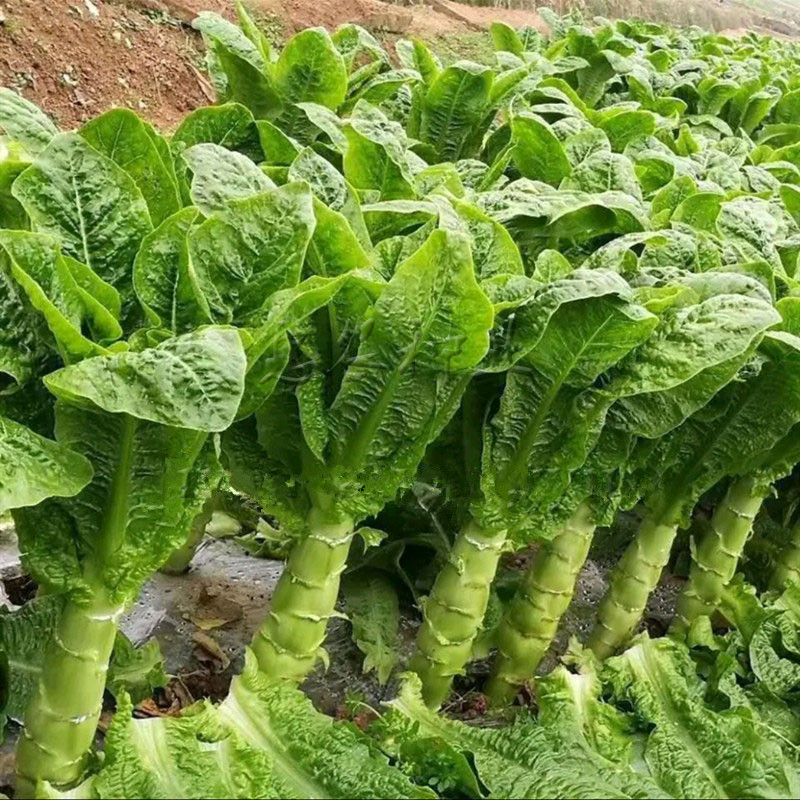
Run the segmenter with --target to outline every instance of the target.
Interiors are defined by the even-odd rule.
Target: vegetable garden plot
[[[11,682],[25,725],[16,751],[18,797],[797,797],[800,793],[800,598],[794,467],[800,459],[800,154],[799,46],[749,34],[739,39],[643,23],[546,16],[551,36],[493,25],[494,62],[444,64],[420,41],[400,41],[394,59],[358,25],[301,31],[277,53],[240,4],[238,26],[208,12],[197,17],[219,103],[192,111],[169,138],[124,108],[107,112],[75,132],[59,132],[43,112],[9,90],[0,91],[4,159],[0,164],[0,349],[3,468],[0,505],[13,514],[26,567],[42,594],[0,627],[9,665],[45,610],[51,633],[28,682]],[[287,560],[239,674],[222,702],[199,701],[175,717],[136,719],[119,668],[137,657],[117,634],[118,621],[153,571],[186,562],[208,521],[232,493],[258,504]],[[340,597],[368,671],[397,680],[396,696],[361,727],[320,714],[297,686],[327,657],[323,642]],[[627,537],[586,642],[574,641],[550,675],[538,676],[590,549],[614,551],[607,530],[628,509],[640,522]],[[438,711],[471,659],[491,656],[487,724],[467,724]],[[668,635],[638,633],[645,606],[665,569],[685,579]],[[397,652],[399,610],[412,605],[421,619],[411,658]],[[107,676],[118,708],[99,759],[93,749]],[[538,545],[522,573],[508,569],[502,556]],[[527,707],[513,705],[523,687],[534,691]]]

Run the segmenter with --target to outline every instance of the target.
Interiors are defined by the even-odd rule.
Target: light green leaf
[[[0,231],[0,245],[9,256],[11,275],[26,294],[32,307],[42,315],[64,356],[69,361],[106,352],[84,336],[81,330],[83,320],[86,315],[84,303],[77,284],[68,265],[60,253],[56,240],[51,236],[20,231]]]
[[[0,129],[8,139],[22,145],[28,153],[35,156],[45,149],[50,142],[59,132],[57,126],[34,104],[7,88],[0,88]]]
[[[82,298],[93,334],[99,340],[113,340],[122,336],[122,330],[119,324],[121,313],[121,299],[118,291],[112,286],[104,281],[84,264],[68,256],[62,256],[72,274]]]
[[[469,755],[482,784],[488,788],[490,797],[515,799],[557,797],[572,798],[595,797],[637,798],[660,797],[663,793],[652,780],[635,769],[633,755],[625,737],[625,720],[616,709],[600,699],[600,682],[593,673],[572,674],[564,667],[560,667],[539,684],[539,720],[526,717],[507,727],[489,728],[466,724],[429,710],[421,700],[419,680],[414,675],[409,676],[379,724],[382,746],[416,775],[434,785],[450,788],[458,773],[456,755]],[[453,787],[457,796],[470,796],[471,785]],[[442,760],[431,757],[431,753],[442,753]]]
[[[367,117],[353,116],[343,128],[348,144],[343,159],[344,178],[358,190],[373,189],[379,191],[381,200],[411,199],[415,196],[412,171],[405,145],[405,136],[400,126],[380,114]]]
[[[551,319],[563,305],[574,302],[607,295],[630,296],[630,289],[626,281],[615,273],[605,269],[579,270],[572,271],[547,285],[532,283],[498,315],[491,333],[491,349],[481,368],[498,372],[507,370],[537,346]]]
[[[96,150],[78,135],[69,133],[56,136],[30,167],[17,178],[12,192],[26,210],[38,230],[56,237],[64,252],[85,264],[104,280],[123,291],[129,286],[131,267],[141,240],[152,228],[148,209],[140,191],[133,180],[122,168]]]
[[[243,32],[258,49],[265,63],[268,64],[275,59],[271,44],[265,34],[260,30],[255,22],[246,9],[241,0],[236,0],[235,4],[237,17]]]
[[[495,50],[509,52],[519,56],[523,54],[524,50],[524,46],[522,41],[516,31],[510,26],[502,22],[496,21],[491,24],[490,29],[492,40]]]
[[[644,757],[654,777],[669,795],[679,797],[791,797],[794,789],[779,745],[765,736],[753,716],[743,709],[715,712],[702,702],[703,687],[696,675],[688,651],[666,637],[652,641],[644,637],[622,655],[609,661],[604,674],[612,686],[617,701],[631,703],[643,724],[649,728],[645,746]]]
[[[157,327],[164,327],[176,334],[213,321],[189,255],[188,236],[199,215],[195,208],[191,207],[182,210],[168,219],[154,231],[145,237],[137,254],[133,270],[133,281],[136,294],[150,322]]]
[[[286,43],[274,67],[275,86],[283,97],[291,103],[309,102],[316,103],[331,109],[337,108],[344,100],[347,89],[347,71],[342,57],[334,45],[328,33],[322,28],[307,28],[294,36]]]
[[[0,512],[35,505],[49,497],[67,497],[77,494],[92,478],[92,466],[83,456],[58,443],[40,436],[16,422],[0,417]]]
[[[609,191],[616,191],[624,193],[640,200],[642,195],[633,164],[627,157],[618,153],[601,151],[592,154],[576,165],[571,174],[563,180],[561,187],[567,189],[575,189],[593,193],[601,193]]]
[[[184,118],[173,136],[171,144],[176,155],[188,148],[200,143],[213,143],[245,155],[257,162],[263,158],[258,132],[252,113],[243,105],[236,103],[227,104],[196,109]]]
[[[192,175],[190,194],[194,204],[206,216],[226,207],[229,200],[247,197],[275,188],[275,185],[251,159],[241,154],[214,143],[201,143],[184,150],[181,155],[191,171]]]
[[[273,292],[293,286],[298,282],[315,223],[311,193],[307,184],[298,182],[247,198],[229,201],[226,207],[217,211],[189,235],[190,255],[200,287],[217,319],[236,324],[258,324]]]
[[[682,308],[667,317],[654,334],[629,360],[621,365],[607,391],[619,398],[610,412],[620,426],[639,435],[654,438],[661,436],[703,405],[733,377],[769,327],[777,323],[776,312],[764,299],[733,294],[717,294],[697,304]]]
[[[226,429],[234,419],[243,390],[246,360],[238,334],[231,329],[209,327],[167,340],[156,347],[139,352],[127,352],[91,358],[51,374],[44,380],[49,390],[62,399],[80,405],[93,404],[112,413],[129,414],[139,419],[201,431],[221,431]]]
[[[511,120],[512,140],[514,144],[513,159],[523,177],[540,180],[555,186],[572,171],[563,146],[544,119],[534,114],[515,114]]]
[[[419,134],[420,139],[433,147],[440,161],[451,161],[475,155],[480,146],[483,134],[488,124],[486,120],[494,74],[489,68],[467,61],[459,61],[443,69],[431,83],[425,95],[421,111]]]
[[[344,217],[347,226],[357,238],[361,246],[370,247],[370,241],[360,204],[355,190],[343,177],[341,173],[327,161],[310,148],[306,148],[292,162],[289,172],[289,180],[306,180],[317,198],[333,212]]]
[[[201,31],[213,56],[214,64],[224,75],[224,89],[220,100],[240,103],[249,109],[256,118],[274,118],[282,111],[280,94],[268,72],[261,52],[239,28],[216,14],[202,11],[193,22],[193,27]]]
[[[131,699],[124,695],[117,702],[117,713],[105,736],[103,767],[99,774],[91,776],[72,790],[60,793],[48,784],[42,787],[42,797],[57,798],[137,797],[143,799],[163,796],[187,797],[204,796],[235,798],[280,796],[284,785],[275,775],[273,765],[267,755],[256,751],[242,740],[221,729],[212,709],[202,710],[194,716],[134,719]]]
[[[630,110],[608,116],[600,120],[600,126],[608,136],[612,148],[615,152],[622,153],[627,145],[633,141],[652,135],[655,131],[656,119],[655,115],[649,111],[639,110]]]
[[[158,226],[162,221],[181,208],[180,196],[171,160],[164,161],[162,157],[163,145],[158,134],[148,126],[132,111],[120,108],[111,110],[92,120],[81,128],[79,133],[89,144],[109,158],[129,174],[139,188],[146,203],[154,226]]]
[[[423,245],[399,267],[377,301],[368,330],[364,330],[356,360],[349,366],[331,410],[332,445],[331,464],[337,465],[346,482],[340,488],[342,504],[353,504],[352,514],[360,519],[367,515],[367,509],[377,510],[413,477],[426,445],[436,436],[453,413],[471,372],[486,352],[492,317],[491,305],[476,283],[467,241],[463,237],[440,230],[434,231]],[[363,488],[353,493],[347,486],[352,480]]]

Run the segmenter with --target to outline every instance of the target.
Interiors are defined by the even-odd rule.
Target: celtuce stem
[[[471,519],[459,531],[446,564],[440,571],[423,608],[424,619],[416,640],[416,650],[410,666],[422,679],[424,701],[429,707],[436,708],[447,698],[454,675],[461,673],[471,654],[473,642],[485,615],[492,583],[506,535],[506,530],[487,530]]]
[[[625,551],[612,573],[609,587],[600,604],[596,623],[587,643],[596,656],[603,659],[612,654],[627,641],[640,621],[650,595],[655,588],[662,572],[668,561],[671,549],[677,531],[676,514],[667,512],[662,515],[650,512],[642,521],[633,540]]]
[[[499,626],[496,640],[498,651],[493,671],[485,690],[492,702],[498,704],[511,701],[519,686],[532,677],[554,638],[561,618],[571,602],[578,574],[586,559],[595,529],[592,512],[588,502],[579,507],[554,539],[541,545],[528,568]]]
[[[308,517],[309,532],[294,546],[272,596],[270,610],[264,623],[253,639],[252,646],[261,671],[273,678],[299,683],[309,674],[319,657],[329,619],[333,615],[338,594],[341,574],[345,567],[353,535],[353,524],[351,520],[333,520],[318,509],[312,509]]]
[[[47,651],[36,691],[25,714],[25,726],[16,749],[17,797],[26,798],[35,796],[37,781],[48,781],[58,788],[68,788],[82,777],[95,738],[98,720],[100,716],[107,669],[122,609],[96,600],[91,605],[79,605],[71,600],[67,602]]]
[[[792,584],[800,583],[800,520],[792,528],[789,540],[780,553],[770,581],[770,588],[777,591],[782,591]]]
[[[711,615],[718,605],[724,588],[733,577],[743,549],[768,488],[752,478],[744,477],[732,482],[720,504],[715,509],[709,530],[694,547],[689,580],[678,600],[675,619],[672,626],[673,632],[684,633],[696,618]]]

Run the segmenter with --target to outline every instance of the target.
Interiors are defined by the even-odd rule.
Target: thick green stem
[[[196,552],[205,535],[206,528],[219,504],[219,493],[215,491],[204,504],[200,512],[194,519],[186,541],[180,547],[173,551],[166,563],[161,568],[161,572],[173,575],[180,575],[187,571]]]
[[[37,781],[48,781],[58,787],[67,788],[81,778],[95,738],[98,720],[100,716],[107,669],[122,609],[97,601],[85,606],[68,601],[46,653],[38,686],[25,714],[25,726],[16,748],[17,798],[34,797]]]
[[[299,683],[309,674],[319,657],[329,619],[333,615],[338,594],[341,574],[345,567],[353,535],[353,524],[351,520],[333,520],[318,509],[313,509],[308,518],[309,532],[292,550],[272,596],[269,614],[251,645],[262,671],[271,677]]]
[[[711,521],[710,529],[693,548],[693,557],[689,580],[678,600],[675,619],[672,625],[672,631],[680,633],[685,632],[696,618],[711,615],[718,605],[724,588],[733,577],[743,549],[752,529],[753,523],[768,489],[763,483],[750,478],[741,478],[731,483],[724,498],[716,508]]]
[[[461,673],[470,656],[473,642],[484,617],[501,550],[506,539],[506,530],[487,531],[473,521],[469,521],[461,529],[452,548],[448,561],[438,574],[430,594],[425,602],[423,623],[417,636],[416,650],[410,666],[421,677],[425,702],[432,708],[438,707],[447,697],[454,675]]]
[[[800,520],[792,529],[789,541],[780,552],[775,568],[770,580],[770,588],[781,592],[791,584],[800,583]]]
[[[597,620],[587,644],[601,660],[612,654],[627,641],[639,623],[651,592],[655,589],[662,572],[668,561],[671,549],[677,530],[676,513],[668,511],[662,514],[651,513],[643,519],[635,536],[612,573],[609,587],[599,606]]]
[[[497,634],[497,659],[485,691],[493,703],[504,703],[512,699],[520,685],[533,676],[541,660],[553,641],[561,618],[571,602],[578,574],[586,559],[595,529],[591,507],[586,503],[580,506],[553,540],[542,545],[529,566],[518,589],[501,621]]]

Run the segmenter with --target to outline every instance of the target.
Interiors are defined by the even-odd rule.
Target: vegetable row
[[[196,796],[200,780],[219,796],[430,796],[431,787],[460,796],[796,797],[800,724],[789,703],[798,670],[796,577],[800,537],[788,538],[761,600],[733,578],[762,502],[800,459],[800,89],[797,45],[748,34],[740,39],[646,24],[548,16],[551,36],[493,25],[494,64],[441,63],[421,41],[397,43],[398,69],[373,37],[355,25],[302,31],[277,53],[240,4],[238,26],[207,12],[197,18],[220,103],[190,113],[170,138],[125,109],[111,110],[73,132],[60,132],[42,112],[10,90],[0,90],[0,274],[1,510],[12,510],[27,570],[61,606],[27,703],[17,755],[18,796],[74,790],[69,796]],[[148,577],[178,551],[184,561],[227,485],[257,501],[292,542],[285,568],[228,699],[173,720],[132,721],[124,696],[97,776],[92,749],[119,620]],[[408,680],[371,738],[316,714],[294,688],[326,657],[323,644],[346,570],[351,599],[363,587],[406,585],[423,613]],[[540,685],[539,715],[503,731],[471,730],[434,713],[475,654],[496,649],[486,693],[500,707],[532,680],[557,631],[596,533],[630,508],[642,518],[613,571],[588,640]],[[633,638],[679,534],[711,497],[713,513],[692,539],[691,563],[668,639]],[[539,544],[512,595],[488,624],[501,555]],[[385,681],[397,657],[368,627],[359,642]],[[644,765],[634,761],[632,732],[651,728]],[[433,551],[434,576],[406,557],[419,546]],[[721,638],[710,623],[720,609],[733,627]],[[435,516],[419,500],[426,486],[436,497]]]

